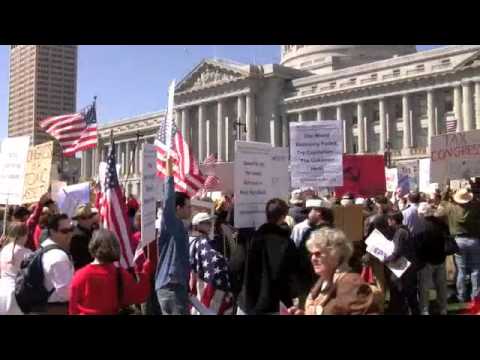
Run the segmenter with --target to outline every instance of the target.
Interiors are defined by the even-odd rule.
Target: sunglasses
[[[60,229],[57,231],[59,232],[66,235],[70,233],[73,233],[74,229],[73,225],[72,227],[68,228]]]

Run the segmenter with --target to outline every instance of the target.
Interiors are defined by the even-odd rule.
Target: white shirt
[[[295,225],[292,231],[291,238],[295,244],[297,248],[300,246],[300,243],[304,235],[311,227],[310,227],[308,219],[305,219],[304,221]]]
[[[64,303],[69,301],[69,295],[70,285],[73,277],[74,271],[73,263],[69,257],[64,251],[58,249],[54,249],[44,253],[42,260],[43,268],[45,277],[44,282],[45,289],[50,290],[55,289],[48,301],[50,303]],[[51,245],[55,245],[55,242],[49,238],[43,242],[41,246],[44,247]]]

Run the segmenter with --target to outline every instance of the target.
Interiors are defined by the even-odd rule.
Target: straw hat
[[[298,205],[303,203],[302,195],[301,190],[294,190],[291,194],[291,198],[289,202],[290,202],[291,205]]]
[[[331,203],[328,201],[324,199],[310,199],[306,201],[306,208],[326,208],[328,209],[332,207]]]
[[[473,194],[466,189],[460,189],[454,194],[453,199],[456,203],[461,204],[466,204],[472,201],[474,196],[473,195]]]

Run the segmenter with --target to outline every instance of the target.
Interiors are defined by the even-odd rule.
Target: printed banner
[[[52,141],[47,143],[41,144],[31,148],[28,154],[25,172],[24,192],[23,197],[23,203],[33,203],[38,201],[42,195],[48,191],[50,186],[52,170],[52,164],[54,143]]]
[[[265,222],[265,205],[270,199],[270,192],[272,185],[271,156],[272,146],[265,143],[237,141],[235,144],[234,183],[234,195],[235,199],[234,216],[235,227],[239,229],[242,228],[256,228]]]
[[[8,138],[2,141],[1,147],[0,162],[0,204],[21,205],[23,201],[25,173],[30,140],[28,136],[24,137]]]
[[[291,180],[293,188],[299,188],[303,186],[328,187],[342,186],[344,184],[342,168],[343,141],[342,126],[342,122],[338,121],[314,121],[312,122],[300,122],[290,123],[290,129],[291,139],[290,143],[291,159]]]
[[[373,197],[379,195],[384,195],[386,191],[386,183],[384,161],[383,155],[343,155],[343,177],[344,185],[340,187],[336,187],[335,192],[336,196],[340,197],[347,193],[351,193],[356,197]]]
[[[474,130],[472,131],[446,134],[432,137],[431,142],[431,153],[430,176],[430,181],[435,183],[444,184],[447,179],[453,180],[468,179],[472,177],[480,176],[480,130]]]

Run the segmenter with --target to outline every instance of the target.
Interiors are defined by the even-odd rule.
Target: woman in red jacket
[[[120,258],[120,246],[113,233],[106,230],[98,230],[94,235],[89,245],[89,250],[95,261],[75,273],[72,282],[70,291],[69,314],[74,315],[115,315],[119,313],[120,309],[126,306],[145,302],[149,295],[151,278],[153,274],[153,267],[148,259],[143,265],[142,271],[137,274],[139,281],[137,282],[133,275],[127,271],[114,265]]]

